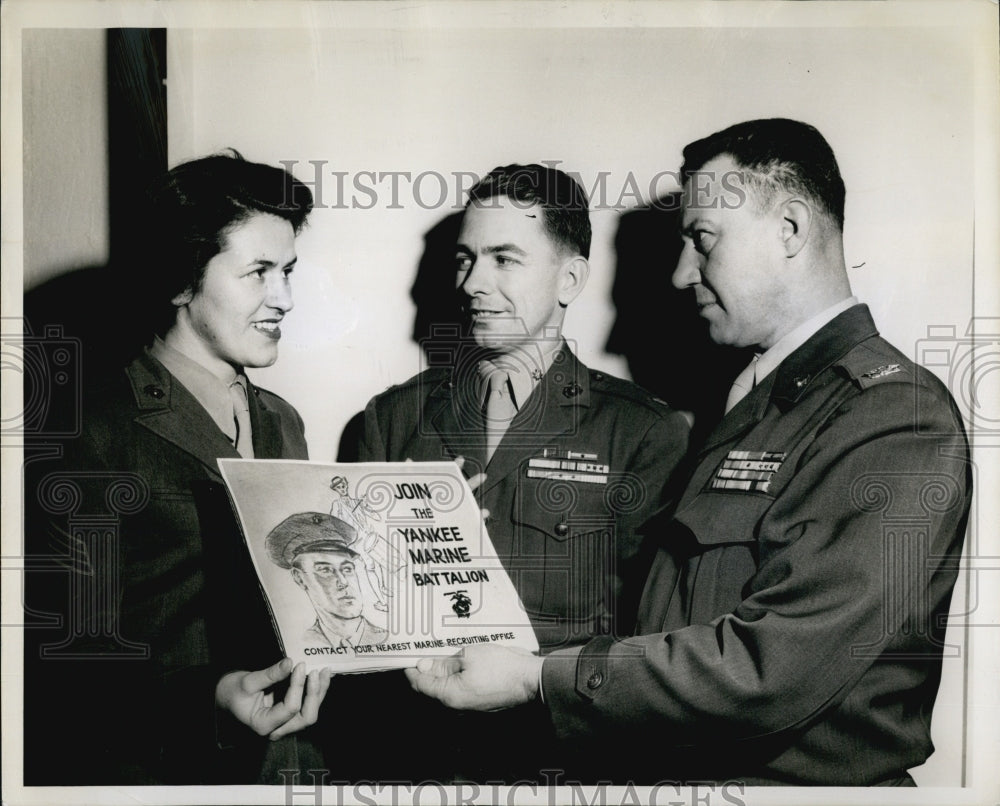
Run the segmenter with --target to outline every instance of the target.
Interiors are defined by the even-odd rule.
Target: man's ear
[[[780,211],[781,219],[781,239],[783,243],[786,257],[791,258],[796,256],[805,245],[809,237],[813,220],[813,211],[811,205],[799,197],[794,197],[783,204]]]
[[[298,586],[304,590],[306,589],[305,583],[302,577],[302,573],[298,567],[292,567],[292,576],[295,582]]]
[[[560,305],[567,306],[581,293],[589,276],[589,261],[580,254],[567,260],[560,268],[561,274],[560,288],[558,298]]]
[[[181,307],[190,303],[194,297],[194,293],[191,287],[189,285],[184,291],[172,298],[171,302],[176,307]]]

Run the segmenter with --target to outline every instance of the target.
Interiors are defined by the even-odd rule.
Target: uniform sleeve
[[[840,702],[887,648],[905,652],[918,640],[926,647],[933,619],[949,601],[969,506],[971,487],[966,442],[945,391],[939,393],[935,405],[922,405],[919,422],[914,422],[913,388],[904,384],[883,384],[845,402],[822,426],[800,459],[795,475],[764,515],[757,538],[759,560],[742,602],[729,614],[671,632],[640,636],[617,642],[595,641],[583,648],[556,652],[544,661],[543,690],[557,729],[565,737],[581,737],[612,725],[655,726],[665,744],[712,742],[712,737],[751,738],[802,726]],[[893,527],[919,514],[922,527],[910,531]]]
[[[627,533],[642,532],[645,525],[669,508],[679,491],[676,482],[687,449],[690,429],[686,418],[678,412],[669,411],[653,421],[640,441],[637,449],[626,469],[629,475],[638,485],[639,503],[634,509],[626,502],[622,508]]]
[[[363,426],[358,451],[358,462],[375,462],[388,461],[387,447],[379,420],[378,398],[374,397],[366,405],[363,416]]]

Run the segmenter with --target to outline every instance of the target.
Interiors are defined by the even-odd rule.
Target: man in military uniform
[[[639,587],[648,567],[640,550],[641,526],[669,502],[668,482],[685,450],[688,425],[684,417],[633,384],[588,369],[577,359],[560,333],[566,308],[582,291],[589,275],[590,225],[585,194],[576,181],[557,169],[535,165],[497,167],[471,190],[456,248],[457,285],[469,320],[471,343],[456,345],[447,366],[433,368],[374,398],[366,408],[361,461],[439,460],[462,456],[469,476],[482,471],[487,477],[478,492],[489,514],[488,532],[526,607],[543,652],[630,629]],[[631,608],[618,608],[621,598],[634,594]]]
[[[470,342],[456,345],[445,366],[434,367],[372,399],[366,408],[361,461],[439,460],[462,456],[467,474],[486,473],[478,492],[482,507],[489,511],[487,531],[530,616],[543,653],[583,643],[596,635],[625,635],[632,630],[637,603],[651,556],[642,545],[643,526],[671,503],[671,477],[686,450],[689,425],[685,417],[634,384],[586,368],[561,336],[565,310],[583,290],[589,275],[590,224],[586,194],[573,178],[553,167],[512,165],[494,169],[471,189],[456,245],[456,283],[470,329]],[[523,728],[511,728],[516,748],[528,739]],[[535,772],[547,759],[535,758]]]
[[[282,568],[289,569],[296,584],[305,591],[316,612],[316,621],[305,632],[306,643],[338,647],[354,647],[386,642],[388,631],[371,623],[363,614],[364,601],[357,572],[357,563],[363,562],[361,556],[350,546],[357,538],[355,529],[340,519],[324,513],[307,512],[293,514],[274,527],[265,538],[265,548],[272,562]]]
[[[697,465],[670,523],[665,527],[641,603],[636,637],[615,641],[608,636],[540,658],[497,647],[468,648],[461,657],[423,662],[408,674],[414,687],[458,708],[495,709],[542,697],[558,733],[575,747],[593,779],[739,781],[747,784],[912,785],[908,772],[932,753],[929,721],[940,677],[944,628],[970,505],[971,479],[968,446],[960,416],[942,383],[879,337],[867,308],[851,296],[842,252],[844,186],[832,150],[817,130],[800,122],[778,119],[744,122],[689,145],[684,152],[683,249],[672,280],[678,288],[690,288],[715,342],[756,348],[760,354],[735,383],[726,414],[697,455]]]

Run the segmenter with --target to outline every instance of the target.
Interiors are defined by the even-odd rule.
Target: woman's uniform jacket
[[[26,551],[45,569],[25,575],[30,627],[26,631],[25,754],[27,784],[253,783],[275,766],[297,768],[305,736],[270,744],[215,711],[214,684],[227,670],[264,668],[282,657],[215,459],[240,456],[196,399],[147,351],[117,376],[89,391],[82,402],[81,433],[52,448],[56,459],[43,456],[26,464]],[[307,458],[302,420],[294,409],[281,398],[250,384],[248,398],[256,458]]]

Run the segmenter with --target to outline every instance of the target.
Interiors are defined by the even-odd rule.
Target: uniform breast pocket
[[[580,482],[547,478],[531,478],[522,476],[519,480],[513,503],[512,519],[514,523],[526,526],[545,534],[551,540],[563,542],[578,538],[599,530],[608,530],[614,522],[614,506],[609,497],[609,488],[607,484]]]
[[[710,621],[721,613],[730,612],[748,595],[748,584],[757,572],[759,559],[758,538],[760,522],[773,502],[767,495],[728,492],[703,492],[675,513],[674,522],[682,528],[672,530],[672,539],[687,543],[683,547],[675,545],[673,553],[681,557],[686,555],[683,590],[698,592],[688,603],[692,621]]]
[[[556,619],[553,626],[581,622],[590,623],[606,610],[609,597],[613,598],[618,578],[614,508],[607,495],[608,485],[564,480],[530,478],[522,476],[514,496],[512,516],[515,536],[512,564],[525,607],[534,616]]]
[[[758,525],[774,500],[769,496],[743,492],[724,492],[704,491],[677,511],[674,518],[688,528],[696,544],[704,548],[727,544],[756,543]]]

